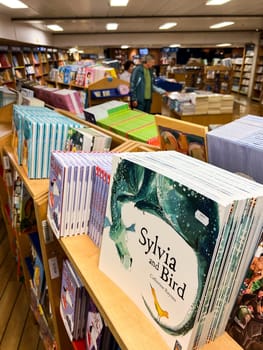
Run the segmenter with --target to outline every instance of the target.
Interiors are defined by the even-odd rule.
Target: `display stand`
[[[228,114],[204,114],[200,115],[196,114],[189,115],[180,113],[173,110],[168,109],[168,107],[164,105],[163,104],[162,111],[162,115],[165,115],[169,117],[175,118],[180,120],[198,124],[208,126],[212,124],[225,124],[230,122],[234,120],[236,116],[232,113]]]
[[[226,66],[220,65],[217,65],[213,66],[208,66],[205,68],[204,79],[204,89],[210,91],[217,93],[220,93],[227,94],[231,93],[232,85],[232,68]]]
[[[110,78],[105,78],[93,83],[89,85],[87,92],[88,92],[88,107],[98,104],[109,101],[110,100],[117,100],[128,101],[129,93],[130,92],[122,94],[121,91],[121,86],[123,85],[127,87],[127,88],[129,92],[129,82],[116,78],[108,77]]]
[[[93,299],[107,324],[120,346],[122,350],[148,349],[157,350],[164,350],[168,348],[158,332],[146,317],[118,287],[98,269],[99,251],[88,236],[84,235],[69,237],[58,240],[51,234],[47,236],[43,229],[43,222],[46,218],[48,194],[48,180],[32,180],[28,179],[22,166],[18,166],[15,154],[10,146],[2,146],[9,140],[4,137],[3,142],[1,145],[1,150],[9,159],[12,165],[18,172],[33,199],[43,261],[48,288],[48,292],[53,316],[52,321],[58,350],[69,350],[74,348],[67,335],[60,316],[59,311],[62,260],[66,257],[70,260],[80,277],[89,294]],[[242,350],[227,334],[224,334],[215,341],[205,346],[202,350]],[[23,258],[28,254],[28,248],[27,235],[23,235],[20,246],[23,269],[26,271],[25,278],[29,278],[26,265]],[[143,151],[155,149],[154,147],[144,145],[140,143],[131,142],[122,149],[128,151]],[[1,191],[1,209],[3,210],[4,195]],[[29,281],[25,281],[28,289]],[[10,114],[6,120],[11,120]],[[1,186],[3,192],[6,190]],[[7,107],[10,113],[10,107]],[[116,136],[116,140],[120,137]]]

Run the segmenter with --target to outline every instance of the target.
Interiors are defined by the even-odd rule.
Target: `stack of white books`
[[[263,121],[262,117],[250,115],[246,116],[219,127],[207,133],[208,161],[212,164],[233,172],[243,173],[251,177],[256,181],[263,183],[263,164],[261,160],[263,153]]]
[[[234,103],[234,98],[233,96],[229,94],[224,94],[226,95],[222,95],[221,105],[220,109],[220,113],[224,114],[228,114],[233,113]]]
[[[85,234],[89,235],[96,245],[100,245],[105,214],[109,183],[109,179],[111,172],[112,153],[108,152],[104,153],[74,152],[60,152],[54,151],[51,155],[50,180],[49,185],[48,210],[47,215],[53,231],[57,238]]]
[[[221,113],[221,109],[222,95],[220,94],[215,93],[208,95],[208,114],[219,114]]]
[[[200,93],[198,94],[193,94],[193,102],[195,105],[195,114],[199,115],[202,114],[206,114],[208,113],[208,109],[209,95]]]

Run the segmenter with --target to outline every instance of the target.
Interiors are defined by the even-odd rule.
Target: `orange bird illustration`
[[[155,307],[158,315],[158,319],[160,322],[160,318],[163,317],[169,318],[169,315],[167,311],[165,310],[163,310],[158,301],[155,289],[150,285],[151,287],[151,291],[153,296],[154,302]]]

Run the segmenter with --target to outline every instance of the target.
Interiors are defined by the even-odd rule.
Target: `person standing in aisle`
[[[131,75],[130,81],[130,85],[131,103],[132,107],[150,114],[152,99],[152,95],[153,91],[154,91],[162,95],[166,95],[167,93],[166,91],[154,85],[154,78],[153,67],[155,63],[154,58],[150,55],[146,55],[141,59],[141,64],[135,67]]]
[[[131,74],[134,68],[134,64],[133,61],[129,60],[127,60],[124,64],[124,69],[123,73],[121,73],[119,77],[121,77],[119,78],[128,82],[130,82],[130,80]]]

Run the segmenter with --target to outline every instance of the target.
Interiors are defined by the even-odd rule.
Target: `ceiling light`
[[[170,22],[166,23],[160,26],[159,29],[161,30],[165,29],[169,29],[177,25],[177,23],[175,22]]]
[[[232,21],[224,21],[226,22],[221,22],[213,25],[209,27],[212,29],[215,29],[224,27],[229,26],[234,24],[234,22]]]
[[[230,43],[220,43],[222,44],[218,44],[215,46],[220,47],[227,47],[233,45]]]
[[[63,28],[60,26],[55,24],[51,25],[53,24],[49,25],[47,25],[47,28],[53,31],[63,31]]]
[[[130,47],[127,45],[123,45],[122,44],[121,49],[126,49]]]
[[[106,25],[106,29],[109,30],[116,30],[118,27],[118,23],[109,23],[107,24]]]
[[[127,5],[129,1],[130,0],[110,0],[110,6],[115,7],[120,7],[124,6],[123,7],[127,6]]]
[[[206,5],[222,5],[232,0],[208,0],[206,3]]]
[[[24,8],[28,8],[28,6],[22,2],[18,0],[1,0],[0,3],[1,4],[10,8],[14,8],[19,9]]]
[[[182,45],[178,44],[172,44],[168,46],[172,48],[179,47]]]

